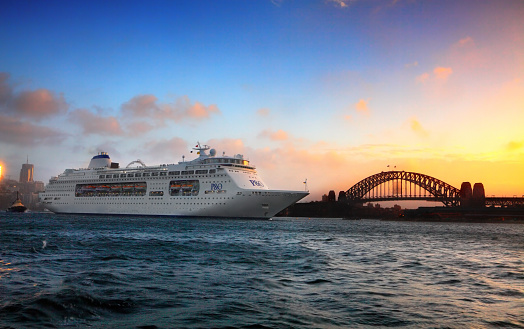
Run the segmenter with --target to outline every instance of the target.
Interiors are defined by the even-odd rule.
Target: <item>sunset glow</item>
[[[176,162],[194,157],[189,151],[197,140],[229,155],[243,154],[259,171],[271,188],[304,189],[304,179],[312,193],[305,201],[318,200],[330,190],[346,190],[363,178],[391,168],[428,174],[459,188],[463,181],[483,182],[487,195],[511,196],[524,194],[524,1],[412,1],[404,0],[364,1],[316,1],[267,0],[249,1],[55,2],[9,2],[0,12],[1,42],[0,67],[0,153],[5,169],[0,175],[16,177],[27,156],[35,166],[35,179],[44,181],[68,168],[85,167],[95,153],[106,150],[114,161],[124,165],[139,158],[149,165]]]

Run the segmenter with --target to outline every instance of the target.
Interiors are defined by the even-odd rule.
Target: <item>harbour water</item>
[[[421,328],[524,328],[524,224],[435,223],[329,219],[277,218],[270,220],[203,219],[150,217],[80,216],[28,213],[23,214],[1,213],[0,221],[0,328],[286,328],[343,328],[398,327]]]

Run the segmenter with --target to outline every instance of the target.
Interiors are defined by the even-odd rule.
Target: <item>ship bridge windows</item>
[[[135,177],[140,177],[143,175],[141,173],[137,173],[136,172]]]
[[[206,170],[196,170],[195,173],[198,174],[206,174],[209,172]]]
[[[143,177],[149,177],[150,175],[150,173],[143,173]]]
[[[151,176],[159,176],[159,173],[157,172],[153,172],[152,171]]]
[[[169,192],[171,196],[194,196],[198,195],[200,189],[200,185],[199,180],[171,180],[170,185]]]
[[[166,176],[167,174],[167,172],[160,172],[160,176]]]
[[[181,175],[192,175],[194,174],[194,170],[189,170],[187,171],[183,171],[182,170]]]
[[[170,171],[169,174],[170,176],[175,175],[180,175],[180,171]]]

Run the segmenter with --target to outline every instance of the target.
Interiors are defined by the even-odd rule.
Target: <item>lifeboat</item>
[[[97,187],[96,190],[96,191],[101,192],[106,192],[110,190],[110,186],[106,185],[101,185]]]
[[[123,185],[123,189],[126,191],[132,191],[134,189],[134,185]]]

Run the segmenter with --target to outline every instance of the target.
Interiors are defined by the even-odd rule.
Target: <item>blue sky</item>
[[[524,136],[521,129],[524,118],[524,1],[473,1],[359,0],[347,1],[309,0],[237,1],[4,1],[0,13],[0,97],[0,157],[4,176],[16,177],[27,154],[36,167],[35,178],[46,181],[67,167],[84,167],[94,152],[107,150],[116,162],[126,163],[139,158],[150,164],[178,162],[197,140],[230,154],[243,153],[260,169],[271,188],[300,188],[306,176],[312,190],[312,200],[331,189],[342,190],[393,163],[405,170],[430,174],[459,188],[461,181],[483,181],[489,194],[524,194],[524,175],[516,173],[524,163]]]

